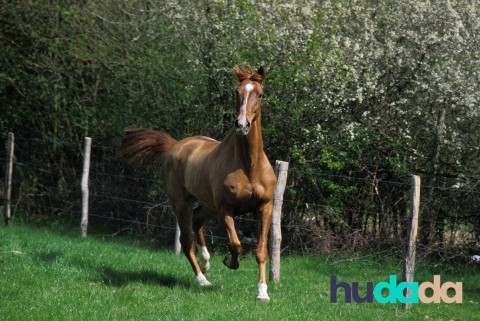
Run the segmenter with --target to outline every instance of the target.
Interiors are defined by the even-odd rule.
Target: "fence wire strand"
[[[88,214],[97,220],[111,220],[123,223],[140,225],[149,228],[156,228],[174,231],[176,227],[149,222],[151,216],[154,216],[153,210],[162,205],[151,200],[153,196],[140,195],[133,193],[135,198],[119,193],[129,189],[132,183],[141,184],[146,191],[159,182],[155,179],[147,178],[132,171],[119,173],[118,168],[111,168],[115,173],[109,172],[98,166],[91,166],[90,177],[91,191],[90,195],[92,211]],[[289,242],[297,241],[300,245],[295,250],[289,243],[281,250],[288,253],[303,253],[303,249],[308,249],[316,242],[335,242],[340,243],[346,239],[337,239],[333,230],[329,232],[325,217],[330,215],[329,219],[334,220],[340,217],[342,213],[337,213],[338,204],[328,204],[328,195],[319,197],[321,204],[305,201],[284,195],[283,205],[288,212],[284,211],[282,229],[289,232],[287,236]],[[52,204],[60,204],[60,199],[68,207],[36,205],[41,210],[67,213],[80,218],[81,212],[79,203],[62,198],[79,192],[79,186],[71,186],[78,182],[81,169],[77,169],[76,176],[71,171],[60,168],[58,164],[50,164],[46,166],[29,159],[16,159],[13,165],[42,174],[48,182],[37,181],[29,195],[32,199],[51,198]],[[400,188],[402,192],[410,188],[410,183],[393,180],[351,176],[334,173],[314,173],[293,167],[287,171],[295,177],[308,175],[333,181],[354,182],[364,185],[363,196],[372,200],[370,207],[357,208],[345,206],[341,209],[357,217],[362,224],[372,230],[375,237],[377,228],[386,228],[375,224],[390,224],[389,229],[393,229],[392,224],[400,224],[396,221],[379,223],[375,220],[395,219],[390,211],[398,211],[398,209],[385,209],[381,193],[373,189],[383,185],[391,189]],[[480,189],[425,184],[421,186],[424,195],[431,195],[422,199],[424,209],[436,202],[444,201],[448,198],[455,199],[464,195],[480,195]],[[38,145],[52,144],[81,153],[82,144],[52,139],[46,140],[17,137],[15,142],[28,144],[20,148],[34,148]],[[92,151],[111,155],[117,164],[127,164],[119,162],[117,147],[92,144]],[[383,253],[394,253],[406,245],[402,243],[393,246],[391,240],[385,240],[383,245],[377,238],[381,248],[371,255],[379,255]],[[353,245],[355,242],[366,243],[373,237],[351,233],[344,236],[350,237]],[[63,178],[67,187],[54,186],[55,180],[52,176],[70,174],[72,177]],[[253,216],[237,217],[238,222],[248,225],[254,225],[258,222]],[[212,240],[225,240],[226,238],[212,233],[205,235]],[[114,216],[101,213],[101,209],[110,206]],[[446,193],[441,201],[431,196],[436,192]],[[131,219],[138,210],[146,220]],[[404,205],[408,203],[404,196],[399,196],[398,202]],[[406,208],[401,213],[403,220],[408,212]],[[45,191],[60,195],[59,200]],[[6,163],[6,158],[0,155],[0,161]],[[432,217],[423,217],[428,224]],[[112,190],[112,195],[108,195],[107,190]],[[339,220],[337,224],[348,224]],[[247,241],[254,246],[255,242]],[[153,193],[158,197],[161,193]],[[126,217],[118,217],[126,213]],[[141,208],[133,207],[140,204]],[[317,191],[311,191],[313,196]],[[21,201],[20,194],[17,201]],[[32,205],[26,208],[33,209]],[[22,186],[23,190],[29,188]],[[428,249],[420,247],[423,251]]]

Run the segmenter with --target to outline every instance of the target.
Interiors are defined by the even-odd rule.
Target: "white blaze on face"
[[[243,128],[244,128],[248,125],[246,117],[247,111],[247,106],[248,100],[250,93],[254,88],[255,87],[251,84],[246,84],[245,87],[246,95],[243,101],[243,103],[241,107],[240,108],[238,119],[238,125],[239,125]]]

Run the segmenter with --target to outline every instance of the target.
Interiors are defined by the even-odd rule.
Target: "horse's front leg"
[[[268,255],[268,237],[272,219],[273,201],[261,205],[257,212],[258,216],[258,243],[256,255],[256,260],[257,260],[259,276],[258,283],[258,294],[257,299],[264,301],[269,301],[270,299],[267,292],[266,275],[266,266]]]
[[[222,205],[219,209],[219,216],[221,221],[223,222],[227,232],[228,238],[229,249],[231,256],[224,259],[223,263],[230,269],[239,269],[239,255],[242,251],[241,243],[238,237],[235,229],[234,214],[233,208],[226,205]]]

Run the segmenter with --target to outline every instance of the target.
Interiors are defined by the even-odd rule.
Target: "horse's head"
[[[237,88],[236,116],[235,125],[236,135],[245,136],[250,132],[251,125],[260,115],[260,111],[263,92],[262,82],[263,82],[265,75],[264,67],[260,67],[255,73],[251,68],[246,69],[242,69],[236,66],[235,71],[239,80],[239,84]]]

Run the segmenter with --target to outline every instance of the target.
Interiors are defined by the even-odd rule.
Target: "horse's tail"
[[[134,162],[141,159],[148,162],[152,162],[161,158],[178,142],[174,138],[163,132],[157,131],[150,129],[141,128],[137,129],[126,129],[125,134],[120,149],[122,155],[130,162]]]

